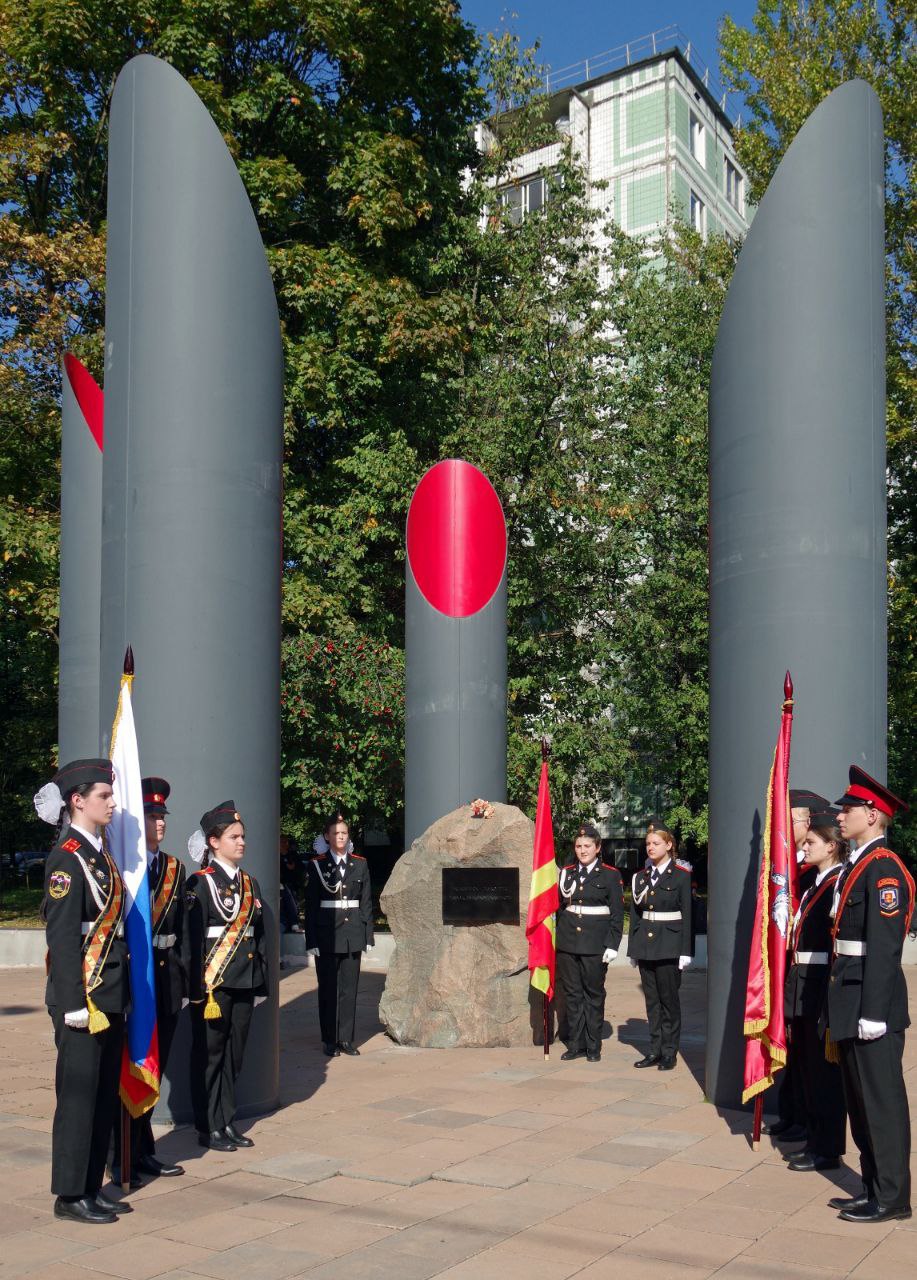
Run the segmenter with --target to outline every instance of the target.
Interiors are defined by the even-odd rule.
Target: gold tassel
[[[92,1000],[87,995],[87,1007],[89,1012],[88,1029],[91,1034],[96,1034],[109,1028],[110,1023],[105,1013],[98,1009]]]
[[[831,1038],[829,1030],[826,1029],[825,1036],[825,1058],[828,1063],[838,1064],[840,1060],[837,1045]]]
[[[212,989],[208,989],[207,998],[204,1010],[203,1016],[205,1020],[215,1020],[221,1018],[221,1012],[219,1006],[214,997]]]

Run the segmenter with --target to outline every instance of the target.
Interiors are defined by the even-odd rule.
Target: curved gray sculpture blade
[[[58,731],[58,760],[63,761],[99,755],[99,679],[103,441],[103,398],[101,389],[81,362],[68,353],[64,358],[62,370],[60,584]]]
[[[886,765],[886,549],[884,311],[883,132],[879,99],[866,83],[855,81],[838,88],[814,111],[783,158],[748,233],[724,307],[713,364],[710,409],[711,543],[710,905],[706,1091],[716,1104],[737,1105],[742,1084],[742,1010],[767,781],[786,669],[792,673],[796,698],[791,764],[792,785],[812,789],[832,799],[841,794],[852,761],[882,779]]]
[[[505,521],[498,497],[484,474],[463,460],[445,460],[429,470],[417,485],[409,512],[406,539],[406,695],[405,848],[438,819],[477,797],[503,802],[506,798],[506,569],[507,547]]]
[[[282,406],[282,353],[276,300],[257,223],[232,158],[208,113],[187,83],[167,64],[145,55],[129,62],[118,78],[111,107],[106,312],[106,449],[104,475],[102,610],[102,728],[107,742],[124,649],[131,643],[136,660],[135,709],[144,771],[167,777],[172,787],[166,848],[179,854],[203,812],[228,794],[236,800],[247,826],[246,867],[258,878],[270,916],[275,917],[278,889]],[[257,1012],[240,1087],[240,1103],[248,1112],[273,1106],[278,1096],[277,1005],[274,999]],[[172,1052],[170,1111],[179,1118],[189,1115],[186,1050],[178,1041]],[[276,928],[271,943],[276,974]]]

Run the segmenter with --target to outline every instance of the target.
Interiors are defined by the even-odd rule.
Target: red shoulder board
[[[577,864],[575,863],[564,864],[562,870],[570,870],[575,868]]]
[[[681,859],[677,858],[675,860],[675,866],[685,871],[691,872],[693,869],[691,864]]]
[[[78,852],[81,846],[78,840],[74,838],[71,838],[61,845],[62,849],[71,853]]]
[[[211,866],[208,867],[200,869],[196,874],[201,876],[208,875],[212,875],[215,869]]]
[[[352,853],[348,856],[355,860],[365,861],[365,857],[356,854],[356,853]]]
[[[611,864],[606,863],[602,861],[602,867],[607,870],[618,871],[618,868],[617,868]]]
[[[325,859],[325,855],[316,853],[310,861],[317,862]]]

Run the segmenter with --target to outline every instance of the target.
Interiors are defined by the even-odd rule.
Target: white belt
[[[585,915],[606,916],[610,916],[610,908],[607,906],[594,906],[572,905],[567,908],[571,913],[581,916]]]
[[[799,951],[795,953],[795,963],[802,965],[827,965],[829,961],[829,956],[827,952]]]
[[[846,940],[836,939],[834,946],[835,954],[847,956],[865,956],[867,949],[867,945],[865,941],[859,940]]]
[[[83,921],[81,925],[81,935],[86,936],[95,928],[95,922],[87,922]],[[122,921],[116,927],[114,936],[121,939],[124,935],[124,926]]]
[[[320,904],[322,908],[333,909],[358,909],[360,906],[360,900],[344,899],[335,899],[333,900],[322,900]]]
[[[173,933],[165,935],[157,935],[152,938],[153,947],[157,949],[168,949],[174,946],[177,941],[177,935]]]
[[[208,927],[206,934],[207,938],[217,938],[221,936],[229,926],[214,926]],[[247,927],[242,932],[241,936],[244,938],[252,938],[254,931],[252,927]]]
[[[679,911],[672,912],[648,910],[642,913],[642,919],[652,922],[681,921],[683,914]]]

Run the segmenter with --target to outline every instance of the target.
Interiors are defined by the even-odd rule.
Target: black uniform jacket
[[[632,899],[628,945],[628,958],[640,961],[675,960],[682,956],[693,955],[691,928],[692,901],[691,890],[691,871],[670,858],[666,867],[659,876],[655,886],[651,885],[652,866],[646,867],[635,874],[631,881]],[[661,921],[645,918],[646,913],[678,914],[678,919]]]
[[[121,880],[113,863],[72,827],[63,833],[46,860],[43,909],[48,949],[48,973],[45,1000],[49,1009],[67,1013],[86,1008],[86,993],[83,975],[84,926],[96,921],[109,897],[113,876]],[[122,927],[121,935],[113,938],[101,973],[102,981],[90,994],[97,1008],[106,1013],[120,1013],[128,1006],[130,998],[128,955]],[[95,894],[90,886],[90,878],[96,887]]]
[[[185,913],[186,869],[179,859],[160,850],[158,857],[158,873],[155,885],[150,878],[151,920],[154,903],[166,887],[167,876],[172,883],[160,920],[153,930],[154,938],[153,962],[158,1012],[162,1015],[174,1015],[180,1012],[182,1000],[189,992],[182,951]],[[165,942],[174,937],[174,943],[161,947],[155,944],[156,937]],[[170,868],[174,868],[174,875],[170,875]]]
[[[343,954],[362,951],[364,947],[374,943],[371,883],[366,860],[353,852],[346,856],[343,884],[333,854],[315,854],[309,862],[306,903],[306,949],[316,948],[327,954]],[[350,906],[329,905],[349,901]]]
[[[238,916],[241,904],[240,883],[241,867],[232,879],[218,862],[214,862],[188,878],[185,902],[184,954],[190,1001],[197,1003],[205,999],[204,973],[207,956],[219,939],[211,930],[227,928]],[[269,968],[266,948],[264,918],[260,889],[256,880],[250,876],[255,904],[249,928],[253,932],[240,941],[219,984],[221,988],[250,991],[255,995],[268,995]]]
[[[785,1018],[806,1017],[817,1021],[821,1017],[828,988],[829,962],[832,948],[831,929],[831,911],[835,882],[840,873],[840,865],[829,869],[818,886],[811,875],[806,875],[806,885],[793,928],[792,942],[785,982]],[[810,963],[798,957],[814,954],[823,962]]]
[[[832,962],[828,995],[828,1023],[832,1039],[836,1041],[857,1037],[859,1018],[886,1023],[888,1031],[903,1031],[909,1024],[907,990],[901,966],[902,949],[908,924],[909,907],[913,884],[901,861],[887,849],[880,838],[863,847],[841,890],[841,900],[835,925],[836,942],[848,941],[866,943],[863,956],[836,955]]]
[[[618,870],[601,862],[596,862],[589,873],[582,878],[579,863],[566,864],[560,871],[559,896],[559,908],[556,919],[556,950],[570,953],[589,955],[600,954],[609,948],[618,950],[623,933],[624,904],[622,879]],[[601,914],[579,914],[578,907],[594,908],[603,907],[609,909]]]

